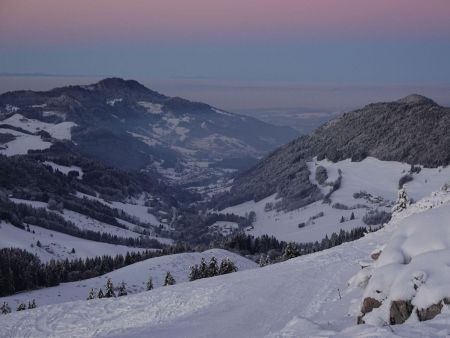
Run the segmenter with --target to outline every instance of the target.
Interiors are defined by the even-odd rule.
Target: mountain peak
[[[138,82],[134,80],[126,80],[121,78],[113,77],[111,78],[106,78],[97,82],[96,86],[100,88],[109,88],[107,89],[113,88],[117,89],[121,88],[138,89],[143,89],[143,88],[147,89],[147,88]]]
[[[417,94],[411,94],[397,101],[399,103],[406,104],[410,104],[414,105],[419,104],[431,104],[436,105],[436,103],[432,100],[424,96]]]

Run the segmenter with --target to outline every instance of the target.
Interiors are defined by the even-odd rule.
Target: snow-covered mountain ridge
[[[123,169],[142,169],[148,167],[156,169],[169,178],[191,180],[196,176],[207,178],[221,170],[242,168],[245,162],[252,163],[278,146],[296,137],[298,132],[290,128],[271,125],[253,118],[239,115],[224,111],[203,103],[193,102],[177,97],[169,97],[148,89],[136,81],[110,78],[88,86],[70,86],[43,92],[23,91],[11,92],[0,95],[0,152],[9,156],[16,154],[26,154],[28,150],[40,150],[49,148],[56,140],[67,140],[83,155]]]
[[[416,337],[444,337],[450,334],[450,312],[445,304],[442,308],[442,312],[430,321],[422,322],[412,319],[402,325],[386,326],[379,322],[360,325],[356,325],[363,301],[364,290],[354,284],[347,284],[358,272],[372,269],[365,264],[373,252],[384,246],[383,252],[378,258],[381,263],[383,255],[391,256],[386,250],[401,235],[405,239],[419,228],[427,229],[435,218],[435,211],[447,215],[450,208],[450,193],[444,189],[411,205],[401,213],[395,214],[390,223],[377,232],[368,234],[364,238],[317,253],[260,268],[158,289],[148,292],[116,299],[70,302],[0,317],[0,335],[11,337],[27,336],[40,337],[58,337],[62,336],[85,337],[211,337]],[[444,234],[433,232],[434,236],[422,236],[421,246],[431,252],[438,252],[443,248],[435,246],[435,236]],[[389,279],[402,278],[405,270],[399,268],[389,271]],[[418,290],[434,289],[435,285],[423,280]],[[438,262],[428,261],[430,268],[445,267]],[[450,238],[446,235],[440,242],[450,244]],[[416,256],[411,261],[402,263],[404,267],[413,264]],[[413,230],[410,234],[403,232],[403,228]],[[377,268],[374,262],[374,279]],[[409,221],[419,223],[409,226]],[[442,220],[450,221],[446,216]]]
[[[217,198],[216,206],[223,208],[251,200],[258,201],[276,193],[284,202],[281,208],[287,210],[294,210],[322,199],[324,195],[316,185],[309,180],[309,172],[307,163],[316,157],[319,161],[326,159],[336,163],[350,159],[356,163],[370,157],[385,161],[392,161],[433,168],[450,164],[450,157],[448,153],[450,146],[450,137],[447,126],[450,122],[450,108],[440,106],[431,100],[419,95],[412,95],[397,101],[370,104],[360,109],[346,113],[328,122],[309,135],[303,136],[281,147],[263,159],[251,169],[236,177],[229,192]]]

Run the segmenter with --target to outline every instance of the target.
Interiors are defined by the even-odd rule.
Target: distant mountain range
[[[30,149],[44,149],[56,139],[67,142],[72,142],[72,146],[83,155],[122,169],[144,169],[150,167],[155,168],[165,175],[173,178],[192,177],[210,167],[226,169],[238,169],[249,165],[278,146],[291,140],[299,134],[291,128],[270,125],[253,118],[227,112],[203,103],[193,102],[177,97],[169,97],[148,89],[136,81],[110,78],[88,86],[69,86],[44,92],[26,91],[8,92],[0,96],[0,140],[3,154],[12,154],[16,151],[23,153]],[[28,138],[42,131],[47,138],[47,146],[37,139],[17,147],[18,139],[26,133]]]

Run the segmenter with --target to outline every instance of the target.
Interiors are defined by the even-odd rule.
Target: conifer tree
[[[108,278],[106,285],[105,297],[108,298],[116,297],[114,290],[114,287],[111,278]]]
[[[11,309],[7,302],[4,302],[2,306],[0,307],[0,311],[2,314],[6,314],[11,313]]]
[[[398,199],[396,205],[393,207],[392,212],[401,212],[407,208],[410,203],[410,200],[407,194],[406,189],[406,184],[399,190],[398,195]]]
[[[355,216],[353,212],[352,211],[350,218],[350,220],[354,220],[355,218]]]
[[[153,284],[151,275],[148,280],[146,285],[147,291],[152,290],[153,288]]]
[[[95,293],[93,288],[91,288],[89,292],[89,294],[87,298],[87,300],[90,300],[95,299]]]
[[[190,266],[190,270],[188,278],[189,278],[189,281],[193,281],[199,279],[199,269],[197,264]]]
[[[35,300],[34,298],[32,301],[33,302],[28,302],[28,309],[33,309],[37,307]]]
[[[266,257],[263,253],[262,255],[261,253],[259,261],[259,265],[260,267],[264,267],[266,264]]]
[[[344,217],[342,216],[341,215],[340,223],[344,223],[345,221]]]
[[[168,286],[173,285],[176,283],[175,279],[173,277],[170,272],[167,272],[165,277],[164,286]]]
[[[291,242],[289,242],[286,246],[283,256],[284,259],[287,260],[293,258],[298,257],[300,254],[295,243]]]
[[[208,277],[212,277],[217,275],[219,269],[217,259],[213,256],[210,260],[208,267]]]
[[[98,293],[97,298],[102,299],[100,298],[104,298],[104,294],[102,289],[100,288]]]
[[[122,281],[121,285],[120,285],[118,293],[118,297],[125,296],[127,295],[126,285],[125,282]]]
[[[234,263],[227,257],[221,261],[221,262],[219,270],[219,275],[227,274],[230,273],[235,272],[238,270]]]
[[[202,258],[199,267],[199,278],[207,278],[208,276],[208,267],[204,258]]]
[[[17,308],[17,311],[21,311],[26,310],[26,306],[25,303],[20,303]]]

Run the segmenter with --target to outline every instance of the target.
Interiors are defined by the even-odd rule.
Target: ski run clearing
[[[450,333],[450,312],[447,306],[443,306],[442,312],[430,321],[419,322],[414,313],[404,325],[380,325],[381,320],[376,324],[356,325],[356,318],[360,313],[363,294],[371,290],[370,280],[365,290],[355,285],[361,270],[361,262],[370,260],[370,255],[375,249],[386,248],[377,262],[365,269],[373,272],[375,284],[377,271],[393,263],[398,269],[383,270],[387,280],[395,281],[390,285],[386,284],[383,291],[387,295],[397,295],[396,281],[417,268],[428,270],[431,283],[423,278],[416,295],[434,288],[443,276],[439,271],[448,268],[446,260],[427,260],[425,268],[423,255],[439,255],[439,251],[450,249],[450,236],[446,226],[450,205],[450,194],[445,188],[410,206],[404,211],[398,214],[382,229],[357,240],[320,252],[260,268],[252,269],[226,275],[184,283],[114,299],[84,300],[40,307],[36,309],[0,316],[0,336],[7,337],[244,337],[448,337]],[[417,235],[422,239],[421,244],[416,250],[410,251],[410,244],[417,240]],[[399,261],[398,252],[410,255],[410,259]],[[432,294],[443,296],[442,289],[436,288]],[[374,313],[373,317],[383,318],[384,313]]]

